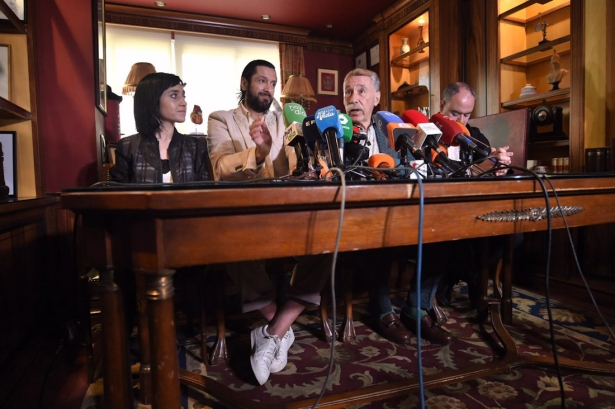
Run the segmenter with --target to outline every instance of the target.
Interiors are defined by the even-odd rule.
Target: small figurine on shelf
[[[190,114],[190,118],[192,122],[196,125],[201,125],[203,122],[203,115],[200,106],[196,105],[195,104],[192,113]],[[195,134],[199,133],[197,128],[195,126]]]
[[[547,75],[547,82],[552,85],[551,91],[559,89],[559,84],[563,78],[568,72],[568,70],[561,68],[560,63],[560,56],[554,50],[554,54],[552,55],[550,64],[553,70]]]

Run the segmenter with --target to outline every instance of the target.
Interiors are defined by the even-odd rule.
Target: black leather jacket
[[[158,140],[153,136],[149,137],[136,134],[131,136],[123,138],[118,142],[116,150],[116,164],[110,170],[110,180],[125,183],[162,183],[161,161]],[[208,160],[207,145],[203,139],[181,134],[176,129],[168,148],[169,164],[173,182],[178,183],[207,180],[209,179],[207,164]]]

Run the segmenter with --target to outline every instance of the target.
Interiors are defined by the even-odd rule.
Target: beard
[[[273,101],[273,96],[269,95],[269,101],[267,102],[260,100],[259,94],[253,94],[249,89],[246,94],[246,101],[248,106],[255,111],[260,113],[264,113],[268,111]],[[261,95],[268,95],[268,94],[261,93]]]

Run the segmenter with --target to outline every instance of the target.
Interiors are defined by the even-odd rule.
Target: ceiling
[[[323,37],[331,39],[351,41],[357,37],[373,23],[372,18],[398,0],[332,0],[266,0],[260,1],[256,0],[165,0],[167,10],[231,18],[241,20],[254,21],[262,23],[266,21],[260,18],[264,13],[271,17],[268,22],[277,25],[282,25],[310,29],[310,36]],[[155,4],[155,0],[108,0],[106,4],[114,4],[155,9],[162,9]],[[329,23],[332,28],[326,28]]]

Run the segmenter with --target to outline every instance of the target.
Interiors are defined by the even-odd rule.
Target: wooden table
[[[152,390],[153,408],[179,408],[180,381],[205,390],[231,407],[259,407],[263,404],[242,401],[227,387],[205,377],[180,371],[175,346],[172,276],[176,268],[185,266],[328,253],[334,250],[340,209],[341,189],[340,184],[320,182],[279,183],[178,186],[168,187],[86,189],[65,191],[61,198],[63,206],[81,215],[84,235],[85,262],[101,270],[103,321],[103,347],[105,382],[105,405],[110,408],[130,408],[132,404],[123,296],[116,282],[116,272],[131,268],[136,275],[138,303],[143,319],[139,327],[142,350],[141,388],[146,397]],[[425,181],[424,243],[546,230],[548,221],[487,222],[476,217],[498,211],[545,208],[546,204],[540,183],[524,176],[481,180]],[[347,251],[416,244],[419,208],[419,191],[416,182],[356,182],[346,187],[346,206],[339,251]],[[578,175],[551,178],[563,206],[580,206],[585,210],[566,218],[571,227],[615,222],[615,177]],[[356,393],[325,396],[322,403],[329,407],[342,407],[371,400],[382,399],[416,390],[416,379],[367,388]],[[517,365],[513,341],[505,333],[502,340],[508,354],[488,367],[472,368],[425,378],[426,388],[479,377]],[[309,407],[313,399],[301,402],[285,403],[278,407]],[[589,369],[606,372],[610,366],[591,363]],[[552,218],[552,228],[564,228],[563,218]],[[493,323],[504,331],[498,317],[492,317]],[[504,298],[510,298],[510,283],[505,291]],[[549,206],[557,206],[552,196]]]

